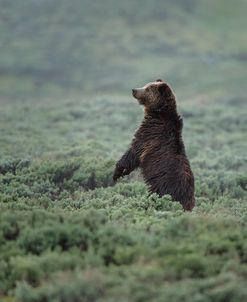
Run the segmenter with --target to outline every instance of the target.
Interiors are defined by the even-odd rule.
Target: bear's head
[[[151,111],[156,112],[163,112],[172,110],[176,109],[176,106],[175,97],[172,91],[172,90],[167,83],[160,79],[156,80],[156,81],[148,83],[144,86],[142,88],[138,88],[132,89],[132,91],[133,97],[137,99],[141,105],[144,105],[146,111],[149,112]]]

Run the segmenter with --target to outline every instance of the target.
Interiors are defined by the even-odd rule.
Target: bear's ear
[[[163,83],[158,86],[158,90],[161,96],[163,97],[167,96],[167,95],[169,91],[169,86],[165,83]]]
[[[163,82],[163,80],[161,79],[157,79],[156,82]]]

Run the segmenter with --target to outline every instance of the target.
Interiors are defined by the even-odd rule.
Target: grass
[[[135,128],[140,121],[142,114],[141,108],[131,100],[123,97],[105,96],[100,97],[68,98],[50,101],[45,99],[34,102],[3,104],[1,114],[3,134],[1,138],[2,154],[0,166],[1,178],[0,192],[1,219],[0,217],[1,291],[2,295],[16,295],[19,301],[54,301],[66,296],[66,301],[106,301],[119,299],[123,301],[162,301],[166,299],[173,301],[196,301],[199,294],[201,301],[223,301],[230,296],[230,301],[237,301],[245,298],[246,259],[246,177],[245,138],[246,128],[243,98],[198,102],[196,106],[187,99],[179,105],[185,120],[184,137],[196,180],[196,192],[197,206],[191,214],[184,213],[178,203],[173,203],[168,196],[161,199],[154,195],[150,198],[138,172],[114,186],[111,178],[115,161],[126,148]]]

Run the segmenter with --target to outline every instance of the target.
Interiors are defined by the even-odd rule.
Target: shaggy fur
[[[130,148],[117,163],[113,177],[114,181],[121,177],[130,173],[139,166],[142,171],[144,179],[148,186],[151,193],[156,193],[160,196],[167,194],[171,195],[173,200],[181,203],[184,209],[191,211],[195,205],[194,190],[194,178],[186,155],[182,137],[182,127],[183,125],[181,116],[177,113],[175,96],[168,84],[159,79],[155,82],[149,83],[142,88],[133,89],[133,95],[145,109],[145,114],[143,122],[135,134]]]

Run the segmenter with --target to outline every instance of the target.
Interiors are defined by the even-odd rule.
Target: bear
[[[186,154],[182,136],[183,121],[181,115],[178,114],[175,96],[171,88],[165,81],[159,79],[155,81],[148,83],[141,88],[132,89],[132,95],[140,104],[144,106],[144,118],[139,128],[135,133],[130,147],[116,164],[113,179],[116,182],[119,178],[129,174],[135,169],[140,167],[144,180],[148,187],[150,193],[157,193],[160,197],[169,193],[173,201],[180,202],[185,211],[192,211],[195,205],[194,186],[194,177]]]

